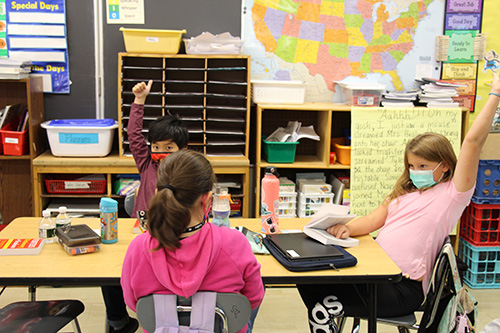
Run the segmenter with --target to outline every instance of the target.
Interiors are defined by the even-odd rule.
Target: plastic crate
[[[464,282],[472,288],[500,288],[500,247],[476,247],[464,240],[460,238],[459,243],[458,257],[468,266],[468,270],[464,273]]]
[[[299,192],[299,204],[315,204],[332,203],[333,201],[334,194],[333,193],[321,194],[304,194]]]
[[[266,80],[251,80],[252,92],[252,99],[255,104],[264,103],[303,104],[305,100],[306,83],[302,81]]]
[[[11,122],[0,130],[1,143],[0,144],[3,148],[3,154],[6,155],[19,156],[24,155],[29,152],[27,129],[22,132],[15,130],[18,122]]]
[[[342,138],[332,138],[331,141],[331,150],[335,152],[337,161],[341,164],[346,165],[350,165],[351,163],[351,147],[347,145],[346,144],[346,143],[350,143],[350,139],[348,138],[340,137]]]
[[[186,33],[186,30],[171,30],[149,29],[130,29],[121,27],[120,29],[123,33],[123,35],[126,51],[130,53],[147,53],[170,54],[177,54],[179,51],[182,35]]]
[[[479,163],[476,187],[472,199],[473,202],[484,204],[500,204],[500,160],[480,160]]]
[[[296,148],[299,142],[269,142],[263,139],[262,138],[263,146],[263,150],[264,156],[269,163],[293,163],[295,159]]]
[[[479,204],[471,202],[462,215],[460,226],[460,236],[474,246],[500,246],[500,231],[499,227],[500,219],[500,204]]]
[[[106,180],[94,179],[78,179],[85,177],[85,175],[65,174],[59,174],[53,175],[45,179],[46,189],[48,193],[53,194],[104,194],[106,191]]]

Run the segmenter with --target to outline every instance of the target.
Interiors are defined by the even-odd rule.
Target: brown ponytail
[[[206,194],[212,190],[216,178],[209,161],[200,153],[190,150],[181,150],[170,155],[161,162],[158,172],[157,179],[157,184],[158,192],[154,195],[149,204],[148,213],[148,228],[151,236],[158,240],[160,245],[155,251],[163,247],[170,249],[180,248],[180,237],[191,221],[191,210],[196,200],[202,195]]]

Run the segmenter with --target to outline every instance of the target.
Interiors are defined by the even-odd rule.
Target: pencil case
[[[343,258],[331,258],[319,259],[307,261],[303,261],[293,262],[289,260],[270,242],[265,238],[263,238],[263,243],[273,257],[284,266],[287,270],[297,272],[318,270],[335,269],[354,266],[357,264],[357,259],[351,254],[341,247],[339,246],[333,245],[343,253]]]
[[[73,246],[69,246],[59,240],[59,242],[63,247],[66,252],[70,255],[77,255],[89,253],[99,252],[101,249],[101,244],[92,244]]]

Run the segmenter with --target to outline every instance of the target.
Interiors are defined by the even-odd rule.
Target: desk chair
[[[424,311],[419,324],[418,324],[414,313],[399,317],[383,318],[377,318],[377,322],[381,323],[396,326],[400,333],[407,333],[411,330],[418,330],[418,332],[437,332],[437,327],[442,316],[445,308],[451,298],[456,291],[454,285],[453,274],[459,272],[453,272],[451,267],[457,267],[456,264],[452,266],[451,262],[456,262],[456,258],[449,237],[445,241],[441,250],[437,257],[433,270],[427,293],[424,301],[421,307],[416,311]],[[345,323],[346,317],[342,317],[338,322],[339,332],[342,332]],[[353,318],[353,332],[360,322],[360,318]]]
[[[148,332],[155,332],[156,329],[167,325],[171,327],[177,327],[181,326],[190,327],[201,328],[218,333],[228,333],[237,332],[243,328],[248,322],[251,312],[250,304],[248,300],[244,295],[232,293],[198,292],[191,297],[186,298],[175,295],[166,295],[154,294],[142,297],[138,301],[136,308],[137,317],[142,327]]]
[[[53,301],[17,302],[8,305],[0,310],[0,333],[22,332],[25,333],[36,333],[40,332],[49,333],[53,333],[57,332],[72,321],[74,332],[82,333],[77,318],[84,310],[84,304],[78,300],[55,300]]]

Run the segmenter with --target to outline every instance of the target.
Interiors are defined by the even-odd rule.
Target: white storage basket
[[[260,80],[252,80],[252,99],[254,103],[271,103],[294,104],[303,104],[305,99],[305,91],[306,83],[302,81],[282,81]]]

